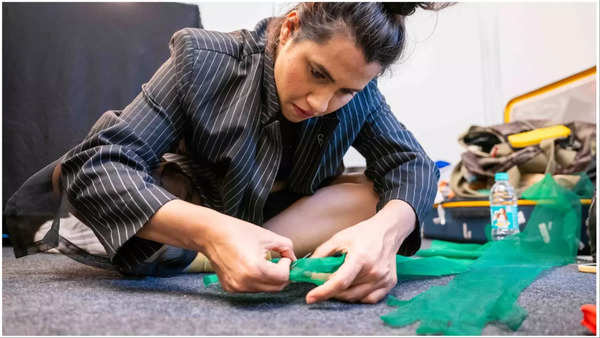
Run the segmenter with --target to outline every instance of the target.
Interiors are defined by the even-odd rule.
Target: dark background
[[[113,109],[123,109],[140,91],[142,86],[169,56],[168,43],[173,33],[184,27],[201,27],[200,12],[196,5],[172,3],[3,3],[3,72],[2,76],[3,94],[2,116],[3,120],[3,178],[3,209],[10,197],[31,175],[56,159],[83,140],[90,128],[103,112]]]

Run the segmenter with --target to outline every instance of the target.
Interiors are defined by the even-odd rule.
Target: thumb
[[[330,256],[341,250],[339,250],[339,246],[337,242],[334,238],[330,238],[330,239],[321,244],[319,247],[318,246],[310,257],[313,258],[320,258]]]
[[[286,257],[281,257],[277,263],[274,263],[269,261],[265,261],[266,265],[263,269],[261,269],[265,277],[272,283],[278,283],[285,282],[289,281],[290,267],[291,263],[291,259]]]
[[[280,259],[276,264],[278,267],[278,269],[285,271],[288,273],[289,273],[291,264],[291,259],[286,257],[284,257]]]

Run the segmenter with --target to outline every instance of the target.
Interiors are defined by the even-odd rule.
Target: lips
[[[298,115],[304,118],[310,118],[314,116],[315,114],[311,112],[306,111],[300,108],[294,104],[293,105],[295,110]]]

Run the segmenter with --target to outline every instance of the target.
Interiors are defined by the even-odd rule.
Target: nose
[[[310,93],[307,97],[307,102],[312,112],[318,115],[321,115],[326,112],[329,106],[330,101],[334,93],[329,90],[324,89],[322,90],[317,90]]]

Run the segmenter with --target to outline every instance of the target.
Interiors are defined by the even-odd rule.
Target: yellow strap
[[[592,273],[596,273],[596,263],[589,263],[585,264],[579,264],[578,266],[578,270],[581,272]]]
[[[486,200],[476,200],[474,201],[457,201],[437,203],[432,207],[436,209],[440,203],[443,208],[448,208],[471,207],[490,207],[490,202]],[[516,202],[519,206],[526,205],[531,205],[544,204],[543,201],[526,200],[520,199]],[[581,205],[587,205],[591,204],[591,199],[580,199]]]

